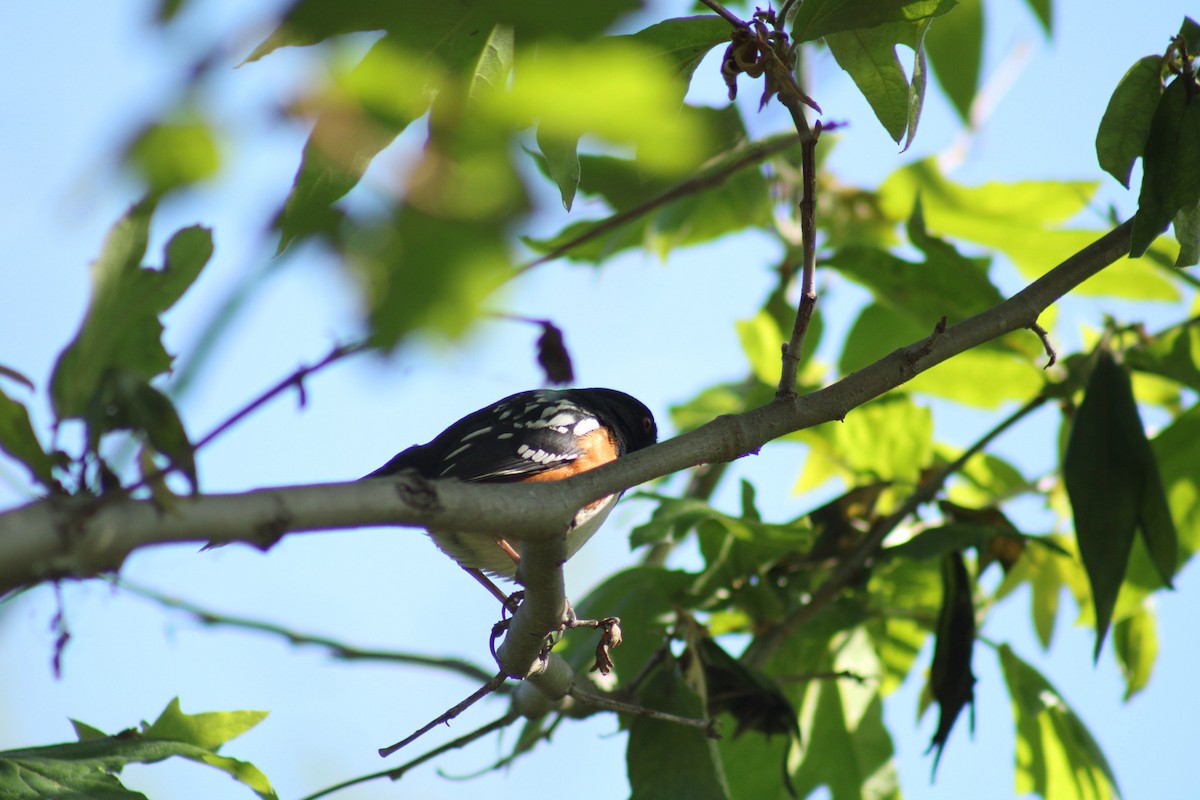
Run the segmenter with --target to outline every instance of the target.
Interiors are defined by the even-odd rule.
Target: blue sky
[[[193,11],[193,23],[160,37],[149,30],[150,3],[7,4],[0,13],[8,44],[0,54],[0,143],[3,291],[0,295],[0,361],[45,386],[58,349],[71,338],[87,301],[86,266],[98,251],[105,230],[140,192],[112,166],[114,152],[132,131],[171,103],[189,60],[214,45],[224,70],[204,100],[239,141],[220,180],[161,209],[154,241],[194,221],[214,227],[217,254],[196,288],[167,319],[169,349],[186,355],[215,310],[247,275],[261,273],[265,286],[242,309],[181,406],[190,432],[199,436],[271,383],[357,333],[356,298],[333,265],[311,250],[272,272],[273,242],[262,233],[294,174],[305,132],[273,124],[269,107],[287,102],[311,76],[302,53],[282,51],[257,64],[232,69],[268,29],[244,27],[265,14],[228,0],[209,0]],[[273,715],[224,751],[259,764],[287,798],[384,766],[374,749],[399,738],[474,688],[462,680],[429,671],[334,663],[321,653],[242,633],[212,630],[96,581],[63,589],[70,640],[61,681],[51,676],[53,591],[41,588],[0,610],[0,748],[69,740],[68,716],[113,731],[153,717],[177,694],[187,712],[260,707]],[[237,547],[198,554],[191,547],[165,548],[131,558],[124,577],[232,614],[258,617],[367,646],[462,656],[483,664],[495,603],[414,531],[371,530],[290,537],[268,555]],[[310,380],[306,408],[285,396],[200,454],[201,485],[209,492],[356,478],[472,409],[541,380],[528,355],[535,333],[510,323],[490,323],[459,344],[420,342],[387,359],[367,358],[338,366]],[[629,255],[598,271],[558,263],[540,268],[506,291],[501,301],[513,312],[563,321],[564,302],[591,290],[600,301],[573,311],[566,332],[581,384],[611,386],[635,393],[665,421],[669,406],[744,369],[731,321],[752,314],[768,287],[769,244],[755,236],[677,253],[663,263]],[[1161,50],[1188,8],[1183,1],[1056,3],[1057,38],[1048,44],[1021,2],[1012,1],[990,17],[987,72],[1016,71],[955,178],[966,182],[1051,177],[1104,180],[1103,200],[1130,214],[1134,199],[1097,168],[1092,143],[1108,93],[1135,58]],[[1031,639],[1024,595],[997,610],[983,632],[1040,666],[1097,735],[1128,798],[1174,795],[1190,784],[1200,706],[1192,687],[1200,588],[1193,567],[1159,603],[1162,652],[1151,687],[1127,705],[1109,652],[1092,668],[1090,633],[1071,626],[1074,608],[1065,598],[1056,645],[1047,658]],[[915,721],[916,681],[888,699],[887,712],[910,797],[1012,797],[1012,719],[995,659],[984,649],[976,657],[978,700],[974,741],[959,723],[932,787],[924,751],[936,720]],[[623,736],[605,717],[561,727],[552,746],[508,771],[467,782],[449,781],[425,766],[398,786],[376,782],[337,796],[347,798],[504,796],[586,780],[597,798],[624,795]],[[850,124],[828,165],[846,181],[872,185],[908,159],[946,151],[960,131],[945,104],[931,99],[912,153],[901,155],[828,58],[817,64],[818,96],[829,117]],[[647,509],[628,501],[568,568],[568,586],[575,595],[632,558],[623,534]],[[736,469],[758,482],[768,515],[788,519],[820,499],[789,494],[803,451],[780,446]],[[159,798],[239,797],[226,778],[192,764],[128,770],[129,783]],[[1046,412],[1029,435],[1005,437],[997,447],[1034,474],[1050,467],[1053,414]],[[942,438],[963,445],[987,428],[989,417],[936,408]],[[438,762],[450,776],[475,772],[501,753],[492,740]],[[825,278],[831,328],[849,325],[854,288]],[[459,734],[501,713],[501,703],[473,710],[452,727]],[[1180,308],[1139,308],[1152,327],[1182,317]],[[627,324],[601,338],[597,322],[616,306]],[[771,109],[750,123],[758,131],[782,129],[785,118]],[[20,502],[21,492],[0,472],[0,508]],[[403,165],[402,149],[378,163],[366,180]],[[719,101],[724,89],[715,78],[694,99]]]

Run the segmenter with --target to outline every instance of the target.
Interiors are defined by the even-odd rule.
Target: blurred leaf
[[[1052,35],[1052,11],[1053,7],[1052,0],[1026,0],[1026,3],[1035,14],[1047,36]]]
[[[1189,323],[1168,328],[1163,334],[1152,337],[1141,346],[1131,348],[1126,353],[1126,363],[1133,369],[1165,377],[1194,390],[1200,391],[1200,324]]]
[[[668,19],[645,28],[627,37],[613,37],[619,40],[625,38],[657,54],[669,71],[676,78],[677,106],[682,103],[695,70],[711,49],[730,40],[730,26],[726,21],[711,13],[705,15]]]
[[[125,157],[134,169],[139,172],[152,196],[158,196],[172,190],[197,183],[216,174],[220,165],[220,153],[214,131],[201,120],[179,120],[156,123],[142,130],[127,147]]]
[[[545,160],[545,170],[559,188],[564,209],[569,212],[572,207],[581,174],[581,165],[577,150],[579,137],[560,138],[543,136],[540,125],[537,134],[537,143],[540,151]]]
[[[128,764],[151,764],[176,756],[207,765],[225,772],[266,800],[276,800],[277,796],[265,775],[254,764],[217,755],[216,751],[221,744],[254,726],[265,716],[265,712],[221,712],[191,716],[180,713],[177,698],[167,708],[157,722],[142,732],[129,730],[111,737],[84,723],[74,722],[80,742],[0,752],[0,796],[15,798],[93,798],[97,800],[145,800],[145,795],[125,788],[116,777]]]
[[[994,343],[967,351],[918,375],[904,386],[907,392],[930,395],[981,408],[995,409],[1012,400],[1026,400],[1038,393],[1046,382],[1041,368],[1022,353],[1013,353],[1007,345],[1013,340],[1007,337]],[[920,340],[931,333],[933,326],[921,324],[910,312],[920,312],[930,302],[926,300],[910,306],[874,303],[863,308],[846,337],[839,368],[841,374],[847,374],[875,362],[898,348]],[[921,265],[912,265],[912,272],[921,272]]]
[[[925,57],[923,38],[931,20],[924,18],[919,21],[895,22],[868,28],[857,27],[845,32],[826,34],[825,41],[838,64],[850,75],[882,125],[894,141],[899,142],[908,135],[904,146],[906,150],[915,135],[925,90]],[[914,52],[911,82],[900,63],[896,50],[897,45],[904,45]],[[801,14],[811,3],[807,2],[801,5]],[[861,3],[857,5],[860,12],[865,8]]]
[[[975,640],[975,611],[970,577],[966,569],[961,552],[951,552],[942,557],[942,576],[943,598],[937,621],[935,649],[929,679],[932,693],[940,708],[939,720],[929,750],[936,749],[933,769],[935,773],[954,723],[965,706],[970,705],[973,711],[975,678],[971,670],[971,661]]]
[[[865,626],[870,635],[883,672],[880,685],[880,695],[888,696],[907,680],[931,633],[932,623],[942,598],[940,562],[935,560],[885,559],[873,568],[867,589],[877,612],[870,617]],[[905,609],[905,614],[892,613],[894,609]]]
[[[985,28],[982,0],[959,0],[951,12],[932,21],[924,39],[925,49],[940,84],[964,123],[970,123],[970,110],[978,88]]]
[[[1166,490],[1169,505],[1179,533],[1181,550],[1188,555],[1200,550],[1200,406],[1194,406],[1157,434],[1152,443],[1153,451],[1161,472],[1162,482]]]
[[[436,216],[408,207],[393,224],[378,232],[382,242],[362,242],[364,249],[356,255],[369,305],[373,339],[380,347],[392,347],[413,330],[431,330],[447,336],[460,336],[478,316],[485,301],[510,275],[510,266],[500,228],[487,223],[468,224],[461,220]]]
[[[702,120],[711,138],[704,153],[706,160],[690,180],[702,183],[695,190],[681,193],[641,216],[616,227],[608,227],[607,219],[574,223],[550,238],[524,241],[537,252],[548,253],[598,229],[604,232],[567,252],[569,258],[600,263],[622,250],[642,246],[664,257],[676,248],[707,242],[734,231],[771,223],[772,205],[768,185],[752,153],[795,138],[790,135],[748,145],[736,106],[727,106],[721,109],[688,109]],[[679,184],[644,174],[636,161],[606,156],[581,156],[580,192],[600,196],[618,213],[629,212],[677,188]],[[731,165],[742,163],[747,165],[730,173]]]
[[[891,481],[912,485],[918,481],[920,470],[929,464],[932,457],[933,423],[929,410],[915,405],[906,395],[888,395],[858,408],[848,414],[844,422],[826,425],[831,431],[835,458],[852,476],[873,481]]]
[[[146,381],[169,370],[173,361],[160,340],[163,328],[158,316],[170,308],[194,281],[213,252],[210,230],[196,226],[178,231],[166,246],[162,270],[143,269],[140,264],[146,249],[149,224],[155,205],[148,200],[132,208],[109,232],[100,255],[92,268],[92,291],[86,316],[76,336],[60,355],[51,379],[51,398],[59,419],[83,417],[93,405],[107,372],[121,369]]]
[[[1140,530],[1163,580],[1169,585],[1177,564],[1177,536],[1170,516],[1154,456],[1145,435],[1127,374],[1106,349],[1101,349],[1086,389],[1084,400],[1076,411],[1062,467],[1074,517],[1077,541],[1092,589],[1097,635],[1095,654],[1098,658],[1124,578],[1136,528]]]
[[[808,683],[800,715],[802,741],[800,766],[792,775],[798,797],[808,797],[818,786],[827,786],[833,798],[877,798],[881,800],[900,800],[899,779],[892,759],[894,752],[891,738],[884,724],[883,709],[878,687],[873,681],[862,684],[845,680],[816,680]],[[835,647],[830,671],[846,671],[858,675],[871,676],[879,673],[879,666],[867,636],[857,628]]]
[[[549,3],[538,0],[510,0],[504,3],[493,3],[486,0],[461,0],[455,3],[430,3],[419,0],[394,0],[385,4],[372,0],[342,0],[334,4],[324,0],[296,0],[285,13],[278,27],[245,59],[250,63],[281,47],[311,45],[345,33],[380,30],[444,42],[451,40],[464,41],[499,23],[514,26],[525,39],[569,37],[573,39],[588,38],[605,29],[622,15],[640,8],[639,0],[624,0],[579,6]]]
[[[539,323],[542,329],[542,333],[537,342],[537,360],[548,384],[569,384],[574,382],[574,373],[570,354],[566,347],[562,331],[551,322],[544,320]]]
[[[762,405],[773,399],[776,387],[754,381],[747,381],[737,384],[724,384],[704,389],[688,402],[671,408],[671,419],[674,426],[679,433],[687,432],[709,422],[721,414],[735,414]]]
[[[56,484],[52,475],[55,459],[44,450],[34,430],[26,406],[0,390],[0,450],[23,465],[29,472],[33,479],[47,488],[53,488]]]
[[[921,21],[946,13],[957,4],[952,0],[879,0],[869,3],[863,3],[858,0],[807,0],[796,5],[796,12],[793,18],[792,37],[795,43],[811,41],[844,31],[861,31],[888,23]]]
[[[482,104],[494,119],[518,129],[536,118],[540,137],[569,141],[587,132],[614,144],[635,146],[640,169],[659,174],[677,174],[697,166],[705,151],[707,131],[697,115],[679,112],[676,78],[652,48],[635,43],[631,36],[565,47],[544,43],[535,54],[517,57],[516,78],[509,92],[495,94]]]
[[[991,505],[1025,492],[1035,491],[1036,487],[1013,464],[998,456],[984,452],[973,455],[958,473],[960,479],[951,486],[948,498],[957,504],[974,506]],[[947,462],[958,457],[956,452],[953,456],[947,455]]]
[[[1143,157],[1143,178],[1132,233],[1131,255],[1138,258],[1181,210],[1194,208],[1200,201],[1200,102],[1194,98],[1195,88],[1193,78],[1189,75],[1177,77],[1169,84],[1160,98],[1151,123]]]
[[[632,800],[658,800],[662,798],[677,798],[726,800],[730,797],[715,740],[708,737],[702,729],[644,717],[635,717],[630,725],[626,759]],[[691,718],[703,718],[706,714],[703,701],[681,676],[673,658],[650,677],[639,694],[640,703],[651,708]]]
[[[173,465],[187,477],[194,493],[198,488],[193,448],[172,401],[139,376],[124,368],[114,368],[105,374],[94,402],[86,414],[90,450],[96,452],[101,436],[111,431],[128,430],[141,434],[155,451],[168,457]]]
[[[703,667],[708,694],[708,712],[711,717],[727,712],[732,714],[739,724],[733,736],[739,736],[748,731],[755,731],[768,736],[778,734],[798,737],[796,714],[789,700],[771,679],[759,671],[742,663],[728,654],[713,638],[705,637],[700,640],[695,651]]]
[[[766,385],[775,385],[779,383],[782,367],[781,348],[786,339],[772,315],[761,309],[754,317],[735,321],[735,327],[743,350],[757,379]]]
[[[786,775],[780,775],[780,763],[786,765],[793,743],[786,737],[778,736],[765,739],[757,736],[730,737],[724,736],[717,742],[727,783],[734,798],[752,798],[756,800],[795,800],[795,795],[787,790]]]
[[[1100,748],[1081,721],[1054,687],[1032,667],[1017,657],[1006,644],[999,647],[1000,661],[1012,700],[1017,736],[1017,760],[1016,795],[1035,794],[1056,800],[1116,800],[1120,795],[1114,776]]]
[[[1127,702],[1148,685],[1159,651],[1159,642],[1155,615],[1147,605],[1143,604],[1135,614],[1122,618],[1113,627],[1114,648],[1127,687],[1123,699]]]
[[[841,248],[828,259],[840,272],[871,289],[879,303],[910,317],[923,326],[926,336],[943,315],[951,325],[994,306],[1004,299],[988,277],[988,260],[963,257],[953,246],[929,234],[925,228],[923,205],[919,199],[908,222],[909,238],[926,256],[925,263],[915,264],[878,249],[855,246]]]
[[[301,165],[278,222],[281,236],[278,249],[280,253],[296,238],[335,228],[338,218],[330,207],[357,184],[375,156],[430,107],[432,101],[462,72],[469,77],[467,89],[471,93],[484,86],[503,86],[512,60],[512,30],[502,26],[490,28],[487,38],[460,27],[461,20],[439,11],[422,27],[405,27],[378,40],[352,69],[336,79],[337,92],[327,98],[304,148]]]
[[[1099,126],[1096,138],[1096,149],[1100,166],[1127,188],[1134,161],[1143,155],[1151,127],[1151,122],[1162,95],[1163,87],[1162,80],[1163,60],[1156,56],[1148,56],[1137,61],[1123,77],[1114,91]]]

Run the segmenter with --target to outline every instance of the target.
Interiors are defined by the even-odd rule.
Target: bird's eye
[[[642,421],[644,433],[649,433],[654,429],[654,424],[652,418],[648,416],[643,416]]]

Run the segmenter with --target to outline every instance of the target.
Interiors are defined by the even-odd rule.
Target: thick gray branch
[[[852,409],[905,383],[914,376],[962,352],[1007,333],[1032,326],[1051,303],[1129,251],[1131,224],[1127,222],[1064,262],[1006,302],[901,349],[823,389],[801,397],[783,397],[744,414],[719,417],[703,427],[567,481],[530,484],[487,485],[423,480],[411,474],[371,481],[266,489],[237,494],[179,498],[165,508],[146,500],[99,501],[81,498],[41,500],[0,515],[0,592],[61,576],[89,577],[119,567],[127,555],[140,547],[177,542],[246,542],[267,548],[284,534],[311,530],[386,525],[441,528],[504,535],[512,533],[523,542],[522,578],[527,596],[500,652],[502,667],[509,676],[534,673],[542,635],[560,619],[565,600],[561,573],[562,535],[577,508],[592,500],[695,465],[729,461],[758,450],[768,442],[798,430],[845,417]]]

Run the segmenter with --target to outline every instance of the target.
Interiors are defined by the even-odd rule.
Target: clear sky
[[[198,0],[185,23],[161,37],[148,26],[152,2],[3,4],[0,15],[7,45],[0,51],[0,220],[0,363],[26,373],[44,392],[56,353],[73,335],[87,300],[87,270],[109,225],[138,197],[138,188],[113,168],[113,154],[137,127],[174,102],[188,64],[211,47],[221,66],[200,99],[239,143],[216,182],[161,209],[151,252],[176,228],[198,221],[215,229],[217,255],[193,291],[167,319],[169,348],[188,357],[202,328],[240,285],[260,281],[181,404],[190,433],[198,437],[269,384],[357,335],[355,295],[333,266],[312,250],[272,270],[273,242],[262,232],[290,184],[306,132],[277,125],[272,113],[312,77],[302,53],[281,51],[258,63],[233,69],[267,30],[268,3]],[[52,676],[54,592],[41,587],[0,610],[0,749],[70,740],[70,717],[112,732],[152,718],[177,694],[188,712],[248,708],[271,709],[267,721],[223,751],[259,764],[286,799],[386,766],[375,753],[467,694],[473,686],[438,672],[330,661],[324,654],[252,634],[215,630],[94,581],[62,589],[70,639],[59,680]],[[415,531],[370,530],[290,537],[267,555],[236,546],[199,554],[188,546],[134,555],[123,577],[228,613],[264,619],[364,646],[461,656],[484,665],[494,603]],[[473,409],[541,381],[529,355],[536,333],[510,323],[491,323],[460,344],[414,344],[388,360],[368,358],[334,368],[309,381],[306,408],[286,396],[200,453],[201,486],[209,492],[356,478]],[[558,264],[540,268],[505,292],[502,300],[511,311],[563,322],[581,385],[613,386],[637,394],[666,423],[669,406],[745,370],[730,321],[752,314],[767,289],[771,249],[760,237],[675,253],[665,264],[628,255],[599,270]],[[1046,42],[1022,2],[992,2],[986,72],[1013,76],[955,178],[970,181],[1055,177],[1104,181],[1103,200],[1130,214],[1134,199],[1098,170],[1092,141],[1109,93],[1135,58],[1162,50],[1189,7],[1183,0],[1056,2],[1054,42]],[[1162,654],[1150,688],[1128,704],[1109,650],[1093,669],[1090,632],[1071,626],[1075,609],[1065,597],[1056,645],[1047,657],[1031,638],[1024,594],[997,610],[983,631],[1042,668],[1098,737],[1128,798],[1177,797],[1191,785],[1200,706],[1194,690],[1200,585],[1192,566],[1159,605]],[[935,719],[915,720],[917,681],[886,701],[903,781],[911,798],[1012,798],[1013,723],[995,658],[983,647],[975,658],[978,697],[974,741],[960,721],[931,787],[925,750]],[[397,786],[377,782],[337,795],[344,798],[510,796],[586,784],[591,798],[623,797],[625,740],[609,717],[560,727],[552,746],[504,772],[461,783],[420,768]],[[828,165],[846,181],[873,185],[906,161],[950,148],[960,131],[944,103],[931,98],[912,152],[901,155],[828,58],[818,64],[817,95],[829,118],[850,124]],[[568,587],[576,597],[617,566],[633,562],[624,535],[647,509],[628,501],[568,568]],[[789,494],[803,451],[780,446],[735,468],[756,481],[768,515],[790,519],[820,499]],[[127,770],[128,784],[171,800],[252,795],[211,770],[182,764]],[[1029,436],[1005,437],[997,447],[1034,475],[1050,468],[1054,415],[1046,413]],[[965,445],[989,426],[988,417],[936,407],[941,437]],[[473,773],[504,751],[491,740],[437,762],[452,777]],[[848,326],[855,289],[829,276],[828,318],[834,331]],[[499,701],[470,711],[451,730],[460,734],[503,712]],[[776,109],[755,118],[753,95],[745,106],[754,131],[780,130],[787,122]],[[694,99],[718,101],[724,93],[711,58],[700,68],[713,78]],[[22,500],[13,474],[0,471],[0,509]],[[615,334],[597,335],[598,321],[617,307],[626,322]],[[1181,318],[1179,308],[1140,308],[1152,326]],[[367,179],[404,166],[403,150],[386,155]],[[601,299],[583,309],[570,301],[586,288]],[[1014,288],[1016,274],[1001,267],[999,280]],[[450,738],[439,730],[423,746]]]

